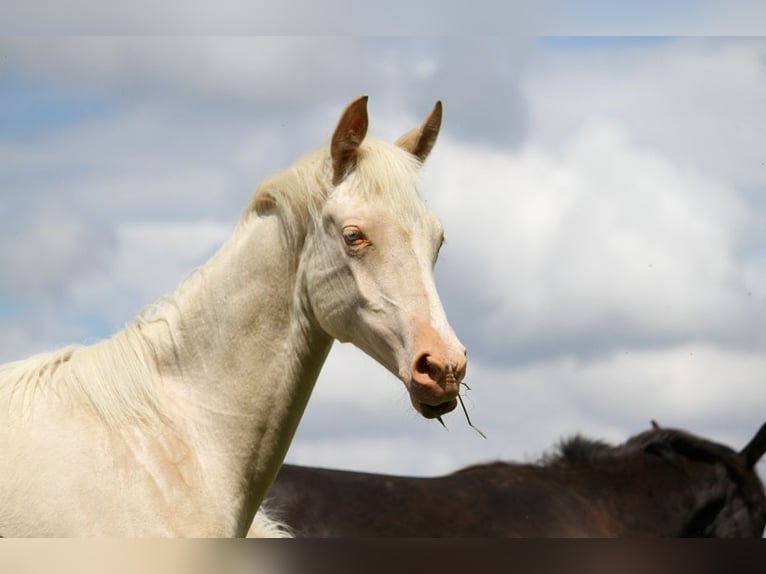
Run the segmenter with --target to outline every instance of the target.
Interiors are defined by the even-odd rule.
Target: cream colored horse
[[[317,377],[334,339],[352,342],[403,380],[416,410],[429,419],[452,411],[466,366],[465,351],[447,321],[433,281],[432,269],[442,242],[442,228],[417,193],[417,171],[434,144],[442,118],[439,102],[423,123],[391,145],[367,137],[367,98],[354,100],[343,113],[328,145],[261,184],[231,237],[208,262],[121,332],[92,346],[67,348],[0,367],[0,536],[127,535],[244,536],[288,449]],[[262,531],[268,532],[268,522],[258,513]],[[363,374],[355,393],[365,393]]]

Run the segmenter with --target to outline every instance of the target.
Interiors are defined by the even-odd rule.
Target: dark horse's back
[[[587,501],[561,483],[530,465],[514,465],[513,488],[507,488],[505,472],[492,473],[485,465],[475,474],[468,469],[449,475],[431,478],[405,477],[297,466],[284,464],[265,501],[270,516],[289,526],[297,537],[523,537],[608,536],[607,519]],[[499,471],[506,470],[508,465],[499,463]]]

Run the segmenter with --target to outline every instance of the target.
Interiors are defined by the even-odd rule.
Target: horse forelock
[[[262,182],[243,211],[239,227],[247,225],[253,215],[276,211],[281,216],[286,237],[293,248],[299,248],[310,227],[318,222],[324,205],[333,190],[329,144],[309,154],[286,169],[273,175]],[[403,222],[414,221],[423,215],[426,207],[418,192],[418,170],[421,164],[420,160],[397,146],[368,136],[358,149],[358,157],[355,167],[346,177],[353,183],[352,191],[382,207],[392,209]]]
[[[421,217],[426,208],[418,190],[419,170],[421,163],[416,157],[396,146],[372,138],[360,147],[358,164],[351,176],[356,175],[359,183],[357,190],[365,199],[373,201],[390,209],[398,215],[400,220],[416,220]]]

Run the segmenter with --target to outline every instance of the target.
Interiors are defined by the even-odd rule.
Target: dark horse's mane
[[[592,463],[614,455],[618,448],[604,441],[585,437],[579,434],[575,434],[567,438],[560,440],[558,444],[554,447],[553,451],[544,455],[537,464],[543,465],[551,465],[571,463]]]
[[[720,461],[725,464],[736,459],[738,453],[729,447],[691,434],[682,430],[655,426],[649,430],[634,436],[620,445],[612,445],[604,441],[591,439],[577,434],[562,440],[551,453],[544,455],[539,463],[545,465],[584,463],[596,462],[618,456],[623,456],[633,453],[644,452],[660,456],[673,463],[681,457],[700,462]]]
[[[535,464],[542,466],[557,466],[590,464],[641,452],[657,455],[672,463],[678,461],[681,457],[700,462],[720,461],[731,470],[738,469],[741,465],[734,463],[738,453],[727,446],[713,442],[678,429],[668,428],[661,428],[655,425],[652,429],[634,436],[622,444],[614,445],[603,440],[588,438],[578,433],[560,440],[550,452],[544,454]],[[472,465],[459,470],[455,474],[495,465],[504,467],[507,463],[496,461],[488,463]]]
[[[620,448],[603,441],[585,437],[579,434],[575,434],[558,442],[551,452],[544,454],[535,464],[541,466],[553,466],[570,464],[593,463],[615,455]],[[451,473],[455,475],[483,470],[495,467],[499,469],[509,466],[509,463],[501,461],[486,462],[467,466]]]
[[[634,436],[625,443],[625,448],[640,450],[656,454],[663,455],[671,451],[692,460],[702,462],[709,462],[719,460],[725,463],[736,458],[738,453],[730,447],[696,436],[684,431],[675,429],[657,428]]]

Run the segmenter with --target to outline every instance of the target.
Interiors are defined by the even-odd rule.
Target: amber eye
[[[358,228],[353,226],[344,228],[342,234],[346,245],[354,247],[362,244],[366,239],[365,234]]]

